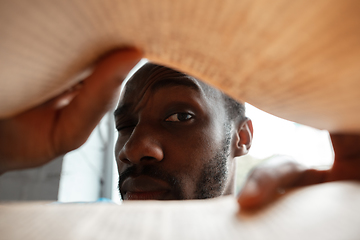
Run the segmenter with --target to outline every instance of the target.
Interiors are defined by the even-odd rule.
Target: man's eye
[[[128,125],[130,126],[124,125],[126,126],[118,125],[117,124],[116,128],[118,132],[125,131],[132,131],[132,129],[136,126],[132,125]]]
[[[165,119],[165,121],[172,122],[180,122],[189,120],[193,118],[193,116],[191,114],[187,113],[176,113],[172,115]]]

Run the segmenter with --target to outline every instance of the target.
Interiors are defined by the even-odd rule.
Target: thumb
[[[57,151],[63,153],[74,149],[82,145],[87,139],[106,112],[108,112],[117,101],[120,90],[120,86],[130,70],[136,65],[141,58],[142,53],[135,49],[122,49],[111,53],[99,60],[90,76],[83,80],[82,86],[72,101],[65,107],[60,110],[57,121],[57,125],[54,134],[54,146]]]
[[[238,197],[238,202],[242,209],[250,209],[262,207],[270,202],[277,196],[284,193],[285,189],[289,187],[293,187],[298,184],[298,180],[302,177],[303,174],[306,169],[302,166],[294,162],[286,161],[280,164],[270,165],[261,166],[254,169],[248,178],[241,191]]]

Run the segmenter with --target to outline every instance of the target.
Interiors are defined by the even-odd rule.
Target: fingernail
[[[75,96],[67,96],[58,100],[55,106],[55,109],[59,109],[63,108],[69,104]]]
[[[79,93],[79,91],[75,90],[67,92],[66,92],[60,96],[56,98],[54,105],[53,105],[55,109],[60,109],[65,107],[70,104],[70,103]]]

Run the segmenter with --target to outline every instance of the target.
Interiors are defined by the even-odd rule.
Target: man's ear
[[[235,145],[235,157],[241,156],[247,154],[251,146],[253,135],[253,129],[252,122],[250,119],[246,118],[246,119],[238,123],[237,128],[236,138]]]

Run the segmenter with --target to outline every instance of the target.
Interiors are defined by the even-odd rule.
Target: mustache
[[[127,178],[132,177],[136,177],[142,175],[148,176],[157,179],[167,182],[170,186],[177,186],[179,185],[179,181],[172,175],[162,170],[159,166],[149,165],[139,167],[139,166],[134,165],[129,167],[119,174],[119,180],[118,187],[120,191],[120,189],[123,183]]]

